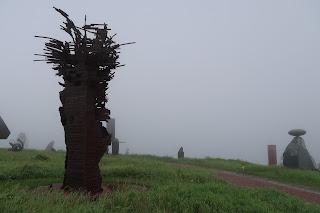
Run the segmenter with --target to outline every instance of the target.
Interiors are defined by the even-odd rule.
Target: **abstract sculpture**
[[[307,149],[304,141],[300,136],[305,134],[306,132],[305,130],[299,129],[295,129],[288,132],[289,135],[295,136],[291,142],[290,142],[286,148],[284,153],[283,154],[283,165],[286,167],[292,168],[311,169],[316,169],[318,168],[313,158],[309,153]]]
[[[24,148],[26,144],[26,137],[25,133],[20,133],[17,140],[17,141],[11,140],[10,139],[9,144],[13,147],[7,151],[22,151]]]
[[[108,36],[108,29],[106,24],[86,24],[81,28],[75,26],[66,13],[59,9],[55,8],[67,20],[61,28],[71,36],[73,42],[63,42],[52,38],[36,36],[50,40],[45,44],[45,54],[39,56],[45,56],[47,63],[54,63],[53,69],[57,71],[57,75],[63,77],[64,83],[58,83],[65,88],[60,93],[60,99],[63,106],[59,108],[62,124],[64,127],[66,148],[67,150],[65,164],[65,174],[62,189],[83,190],[95,194],[104,191],[101,187],[102,179],[98,165],[102,157],[111,141],[111,136],[103,125],[101,121],[108,122],[110,111],[104,107],[107,101],[106,94],[108,87],[108,83],[114,76],[114,69],[121,66],[117,60],[119,58],[117,50],[122,45],[116,44],[113,40],[114,36]],[[93,35],[92,39],[87,35]]]
[[[9,129],[8,128],[5,123],[1,117],[0,115],[0,139],[7,139],[9,137],[10,133]]]
[[[47,146],[45,149],[45,151],[50,152],[54,152],[57,151],[53,148],[54,142],[55,141],[51,141]]]

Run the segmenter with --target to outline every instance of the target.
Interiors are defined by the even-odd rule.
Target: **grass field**
[[[159,160],[170,162],[197,166],[202,167],[218,169],[231,171],[239,173],[261,177],[282,182],[306,187],[315,189],[320,190],[320,172],[318,171],[307,170],[297,169],[289,169],[282,166],[267,166],[250,163],[239,160],[235,160],[229,159],[230,160],[220,159],[216,159],[208,157],[204,159],[198,159],[186,158],[182,159],[164,158],[159,158]],[[243,171],[242,165],[246,166]]]
[[[167,157],[160,157],[145,155],[120,155],[116,156],[108,155],[102,158],[100,167],[104,182],[127,183],[142,185],[148,187],[150,191],[140,192],[133,190],[126,192],[117,191],[113,197],[102,196],[97,201],[92,201],[85,195],[71,194],[67,196],[57,193],[48,192],[42,195],[34,192],[27,192],[29,188],[63,182],[65,152],[48,153],[43,151],[25,150],[21,152],[9,152],[5,149],[0,149],[0,212],[126,212],[320,212],[320,206],[306,203],[297,198],[269,188],[241,188],[227,183],[217,177],[215,173],[200,169],[187,169],[172,167],[167,162],[181,163],[241,172],[290,182],[301,185],[307,182],[307,186],[318,188],[320,173],[316,172],[285,169],[281,167],[269,167],[245,163],[245,171],[242,171],[241,166],[243,162],[234,160],[227,160],[207,158],[203,159],[175,159]],[[310,177],[310,181],[304,178]],[[313,184],[314,180],[318,182]]]

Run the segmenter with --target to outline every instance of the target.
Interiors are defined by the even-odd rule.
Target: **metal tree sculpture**
[[[106,94],[108,87],[108,83],[113,77],[115,73],[111,71],[117,67],[121,66],[117,60],[119,58],[117,50],[121,45],[117,44],[112,40],[114,36],[108,36],[108,29],[106,24],[95,24],[85,25],[81,28],[75,26],[66,13],[59,9],[55,8],[67,20],[61,28],[71,36],[73,42],[63,42],[52,38],[37,36],[36,37],[49,39],[49,42],[45,43],[45,54],[39,56],[45,56],[45,62],[54,64],[53,69],[57,71],[57,75],[63,77],[64,83],[58,83],[65,88],[60,93],[60,99],[63,106],[59,108],[62,124],[64,127],[66,148],[65,173],[62,189],[83,190],[95,194],[103,191],[101,187],[102,179],[98,165],[102,157],[111,141],[111,136],[101,122],[109,119],[110,111],[104,107],[107,101]],[[92,33],[94,38],[87,37],[88,33]]]

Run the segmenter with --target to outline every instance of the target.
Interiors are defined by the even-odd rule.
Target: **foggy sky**
[[[63,89],[57,82],[63,80],[56,76],[51,64],[32,61],[39,58],[33,54],[42,54],[45,40],[33,37],[36,35],[47,36],[62,40],[72,41],[59,27],[65,19],[51,7],[55,6],[65,11],[77,26],[83,26],[85,14],[89,23],[107,23],[112,35],[117,32],[116,43],[137,42],[135,44],[122,47],[119,61],[127,66],[115,70],[115,78],[109,83],[107,108],[111,109],[111,117],[116,118],[116,137],[128,143],[120,144],[120,153],[125,153],[126,149],[131,153],[176,156],[180,146],[184,147],[185,157],[214,157],[240,159],[261,164],[267,164],[267,145],[273,144],[277,145],[278,160],[293,137],[287,134],[289,130],[297,128],[305,129],[308,133],[304,137],[307,148],[318,164],[320,160],[319,144],[320,116],[320,71],[320,2],[316,0],[312,1],[277,0],[183,1],[150,1],[146,0],[126,1],[18,1],[1,0],[0,5],[1,31],[0,108],[0,115],[12,132],[7,140],[0,140],[0,147],[9,147],[8,140],[17,138],[19,132],[26,132],[30,148],[43,150],[50,141],[55,140],[55,149],[65,149],[63,130],[58,109],[61,104],[58,93]]]

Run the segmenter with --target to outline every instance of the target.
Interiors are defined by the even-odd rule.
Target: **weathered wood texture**
[[[44,55],[37,54],[35,55],[45,56],[45,62],[54,64],[53,69],[57,71],[57,75],[63,77],[65,83],[58,83],[65,88],[60,93],[60,99],[63,105],[59,109],[63,126],[65,131],[65,140],[67,152],[66,156],[64,181],[62,187],[66,189],[70,188],[74,190],[83,190],[94,194],[102,191],[101,184],[102,179],[100,173],[99,166],[99,162],[111,141],[111,136],[102,125],[101,121],[107,121],[109,118],[110,111],[104,107],[107,102],[106,91],[108,88],[108,83],[113,77],[115,73],[111,71],[117,67],[121,66],[117,60],[119,58],[117,50],[121,45],[117,44],[112,40],[113,36],[108,36],[108,29],[106,24],[96,24],[86,25],[81,28],[75,26],[66,13],[59,9],[55,8],[58,12],[66,18],[66,22],[60,27],[71,36],[73,42],[63,42],[52,38],[36,36],[37,37],[48,39]],[[94,35],[89,39],[88,34]]]

